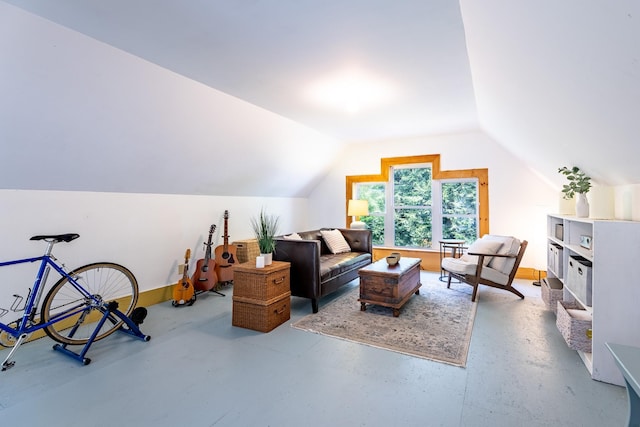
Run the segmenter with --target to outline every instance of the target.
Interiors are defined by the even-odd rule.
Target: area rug
[[[399,317],[393,317],[393,312],[391,308],[368,304],[365,311],[360,311],[359,290],[357,286],[327,305],[320,308],[318,313],[308,315],[292,324],[294,328],[342,339],[405,354],[458,366],[465,367],[476,311],[477,303],[471,302],[471,287],[460,285],[456,288],[447,289],[446,284],[434,279],[427,279],[423,276],[419,295],[413,295],[401,310]]]

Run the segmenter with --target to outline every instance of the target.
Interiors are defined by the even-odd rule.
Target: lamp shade
[[[354,221],[351,223],[350,228],[355,229],[365,229],[367,228],[365,223],[357,220],[357,217],[369,214],[368,209],[368,200],[349,200],[348,202],[347,215],[353,217]]]
[[[348,205],[348,209],[347,216],[361,216],[369,214],[368,207],[368,200],[349,200]]]

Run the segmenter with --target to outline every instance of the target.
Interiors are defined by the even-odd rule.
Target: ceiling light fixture
[[[306,93],[309,99],[316,104],[326,108],[343,111],[353,114],[363,110],[387,103],[394,97],[396,91],[391,83],[387,80],[380,78],[356,68],[348,68],[321,79],[310,85]]]

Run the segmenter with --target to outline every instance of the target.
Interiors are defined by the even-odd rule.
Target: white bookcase
[[[577,300],[579,304],[591,314],[592,324],[592,353],[578,352],[593,379],[623,386],[624,382],[611,354],[606,348],[605,343],[612,343],[640,347],[640,222],[611,220],[599,220],[560,215],[547,215],[547,241],[561,251],[561,266],[556,266],[550,258],[546,275],[557,278],[565,283],[569,269],[569,256],[576,255],[581,256],[592,262],[592,303],[590,307],[565,285],[563,289],[563,300]],[[581,245],[581,236],[589,236],[590,249]],[[557,224],[562,226],[561,234],[556,236]]]

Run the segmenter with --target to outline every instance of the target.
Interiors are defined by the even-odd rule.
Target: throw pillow
[[[330,251],[334,254],[349,252],[352,250],[349,245],[340,231],[336,229],[332,230],[321,230],[321,234],[326,244]]]
[[[478,263],[478,256],[471,255],[474,253],[479,253],[488,255],[492,254],[496,254],[502,245],[502,242],[486,240],[487,239],[479,239],[469,246],[467,253],[467,258],[471,258],[472,262]],[[493,257],[485,256],[483,260],[483,265],[487,266]]]
[[[285,235],[282,237],[286,240],[302,240],[302,237],[297,233],[293,233],[289,235]]]

